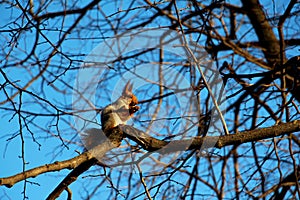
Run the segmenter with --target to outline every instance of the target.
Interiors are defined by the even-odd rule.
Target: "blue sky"
[[[78,146],[79,138],[74,127],[75,123],[73,117],[66,115],[62,116],[57,127],[55,118],[50,116],[36,117],[24,114],[27,118],[28,122],[32,122],[30,128],[34,133],[35,142],[31,134],[23,126],[24,146],[24,159],[29,163],[24,166],[28,169],[46,164],[71,158],[77,155],[76,150],[82,151],[82,148]],[[19,120],[16,114],[13,118],[11,112],[7,111],[3,111],[0,115],[0,122],[2,126],[0,138],[0,177],[4,177],[18,173],[22,171],[22,146],[21,137],[18,135],[14,137],[19,131]],[[89,53],[103,41],[103,36],[108,37],[114,34],[108,30],[110,26],[102,24],[103,17],[98,13],[94,12],[92,23],[89,18],[81,21],[80,26],[84,27],[88,26],[92,31],[87,30],[80,33],[76,32],[71,33],[60,48],[61,52],[68,52],[70,56],[80,54],[76,59],[84,61]],[[28,88],[29,90],[48,100],[60,108],[68,108],[68,111],[72,111],[72,88],[75,84],[77,71],[76,68],[81,66],[82,62],[73,62],[69,71],[63,75],[51,85],[47,85],[45,79],[49,81],[53,80],[51,73],[46,71],[44,79],[38,80]],[[9,60],[5,60],[3,52],[1,53],[2,59],[0,66],[5,72],[10,80],[18,81],[16,84],[23,87],[32,77],[36,75],[40,66],[36,65],[31,65],[35,60],[30,60],[25,63],[28,68],[14,67],[8,65],[14,62],[14,58],[23,58],[31,50],[34,43],[33,39],[35,35],[34,29],[28,31],[18,39],[18,45],[10,55]],[[40,199],[47,196],[70,171],[68,170],[63,170],[58,173],[49,173],[28,180],[39,184],[39,186],[33,183],[27,183],[26,195],[31,199]],[[52,108],[44,102],[39,105],[37,99],[24,93],[22,108],[30,112],[48,114],[55,114],[56,110]],[[20,13],[15,8],[13,12],[7,7],[0,3],[0,15],[3,20],[0,21],[0,26],[2,30],[8,30],[17,25],[13,23]],[[23,196],[24,182],[19,182],[10,189],[0,187],[0,197],[3,199],[21,199]],[[90,182],[80,177],[78,181],[72,184],[70,187],[76,196],[79,190],[85,196],[82,185],[92,188],[95,186],[93,181]],[[121,8],[126,8],[126,5],[112,2],[108,3],[100,3],[100,5],[107,16],[114,13]],[[50,45],[42,38],[36,51],[39,55],[39,59],[46,59],[49,52]],[[65,18],[65,22],[60,19],[49,20],[45,22],[45,27],[54,28],[56,23],[59,26],[64,24],[67,30],[68,25],[74,20],[74,16]],[[53,68],[57,67],[57,74],[62,73],[64,69],[60,68],[59,64],[63,62],[66,67],[71,63],[61,55],[55,55],[51,64]],[[128,26],[136,23],[134,15],[139,15],[139,17],[146,17],[153,13],[149,10],[142,12],[138,9],[128,16]],[[113,90],[108,87],[107,91],[101,93],[97,91],[100,96],[104,93],[106,97],[94,103],[98,106],[105,105],[111,101],[109,94]],[[43,31],[49,40],[55,42],[60,34],[57,30]],[[2,33],[1,42],[6,45],[5,52],[6,54],[10,49],[7,43],[11,37],[8,33]],[[99,174],[103,173],[101,168],[94,167],[86,174]],[[68,145],[69,149],[65,148],[61,141],[57,136],[59,130]],[[288,58],[299,53],[296,47],[287,52]],[[98,191],[99,195],[107,195],[110,188],[104,188]],[[285,1],[279,1],[275,11],[280,10],[286,4]],[[53,4],[47,9],[52,11],[59,10],[58,6]],[[0,90],[0,101],[4,100],[7,96]],[[183,181],[188,177],[182,177],[175,175],[175,177]],[[66,199],[66,194],[64,191],[59,199]],[[102,30],[98,30],[92,26],[96,24],[100,26]],[[149,85],[141,89],[152,91]],[[16,21],[20,25],[24,25],[20,18]],[[4,83],[4,78],[0,75],[0,83]],[[267,7],[267,11],[271,13],[273,8]],[[5,27],[7,22],[11,22],[10,27]],[[77,40],[77,37],[83,37],[88,39]],[[16,91],[7,89],[7,92],[12,93]],[[16,105],[18,105],[18,98],[15,97]],[[58,91],[66,91],[68,95]],[[138,97],[145,99],[147,95]],[[154,21],[154,26],[160,22]],[[71,88],[66,87],[66,82]],[[82,2],[76,4],[82,6]],[[87,38],[95,38],[93,41]],[[125,63],[133,65],[137,63]],[[135,174],[136,177],[137,181],[139,177]],[[42,89],[45,93],[40,93]],[[116,98],[117,94],[111,98]],[[126,187],[125,182],[123,187]]]

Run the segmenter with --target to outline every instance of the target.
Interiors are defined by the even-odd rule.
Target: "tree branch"
[[[51,193],[47,198],[47,200],[53,200],[59,197],[59,196],[65,189],[66,191],[68,187],[72,182],[76,181],[79,176],[86,171],[98,161],[96,158],[92,158],[94,159],[91,159],[82,163],[69,173],[64,179]]]
[[[119,146],[120,146],[121,142],[123,139],[123,134],[119,126],[116,127],[108,130],[104,133],[107,135],[107,139],[105,140],[100,144],[88,151],[94,156],[90,159],[81,163],[64,178],[60,183],[50,194],[47,198],[47,200],[53,200],[57,199],[64,190],[67,190],[68,186],[75,181],[76,181],[79,176],[86,171],[92,166],[98,162],[98,159],[102,158],[106,152],[110,150]],[[101,135],[103,131],[99,129]]]
[[[292,122],[284,123],[270,127],[240,132],[233,134],[222,136],[210,136],[202,137],[198,136],[191,139],[170,141],[165,141],[157,139],[147,135],[143,132],[131,126],[125,125],[121,127],[124,133],[124,136],[134,141],[140,145],[144,149],[148,151],[153,151],[160,150],[160,153],[167,153],[179,151],[186,150],[200,149],[203,144],[205,148],[215,147],[220,149],[225,146],[234,145],[239,145],[244,143],[262,140],[272,138],[283,135],[288,134],[295,132],[300,131],[300,119]]]
[[[257,141],[276,137],[300,131],[300,119],[292,122],[284,123],[270,127],[247,131],[240,132],[224,136],[217,136],[195,137],[191,139],[170,141],[163,141],[150,136],[139,130],[128,125],[121,126],[124,136],[134,141],[138,144],[145,150],[151,152],[158,150],[163,154],[172,152],[188,150],[199,149],[205,145],[204,147],[207,148],[213,147],[220,148],[231,145],[237,145],[249,142]],[[3,185],[7,187],[11,187],[18,182],[29,178],[33,178],[41,174],[48,172],[59,171],[63,169],[75,169],[83,163],[92,160],[92,159],[101,157],[108,151],[119,145],[119,141],[111,141],[113,142],[107,141],[84,153],[71,159],[42,166],[8,177],[0,178],[0,185]]]
[[[268,21],[264,12],[258,0],[242,0],[243,6],[248,12],[247,11],[247,16],[248,16],[258,37],[260,42],[261,42],[261,46],[265,49],[263,51],[266,59],[270,67],[275,67],[275,64],[280,64],[280,47],[279,42],[276,37],[273,31],[271,26]]]
[[[285,199],[285,196],[288,191],[292,185],[295,185],[298,180],[299,182],[300,170],[300,164],[297,169],[296,169],[287,176],[278,184],[276,189],[274,193],[274,200],[278,200]],[[282,186],[282,189],[279,193],[279,190]]]
[[[48,164],[28,170],[23,172],[9,177],[1,178],[0,179],[0,185],[3,185],[9,188],[13,186],[16,183],[20,181],[24,180],[28,178],[33,178],[41,174],[43,174],[49,172],[59,171],[63,169],[74,169],[81,165],[81,164],[89,161],[95,158],[96,157],[97,158],[101,157],[108,151],[114,148],[115,144],[107,140],[107,141],[97,146],[89,151],[83,153],[78,156],[74,157],[74,158],[59,162],[57,161],[51,164]]]

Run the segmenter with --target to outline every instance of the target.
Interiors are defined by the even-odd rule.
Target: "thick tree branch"
[[[298,120],[292,122],[284,123],[270,127],[247,131],[240,132],[233,134],[222,136],[195,137],[191,139],[184,140],[168,141],[163,141],[149,136],[139,130],[127,125],[121,127],[125,136],[139,144],[142,148],[148,151],[152,151],[161,150],[160,153],[166,153],[173,152],[181,150],[186,150],[199,149],[204,147],[208,148],[212,147],[221,148],[225,146],[233,145],[237,145],[249,142],[257,141],[271,138],[300,131],[300,121]]]
[[[262,47],[264,48],[263,51],[266,59],[270,67],[275,67],[275,64],[280,64],[280,45],[273,31],[271,26],[268,21],[264,12],[258,0],[242,0],[243,6],[248,12],[247,11],[247,16],[248,16],[258,37]]]
[[[79,176],[86,171],[92,166],[97,163],[98,159],[101,159],[107,151],[108,151],[119,146],[120,146],[121,142],[123,139],[123,134],[119,127],[118,126],[116,127],[108,130],[105,133],[108,137],[109,138],[105,140],[100,144],[88,151],[94,156],[90,159],[81,163],[64,178],[61,182],[50,194],[47,198],[47,200],[53,200],[57,199],[64,190],[67,190],[68,186],[75,181],[76,181]],[[100,129],[100,134],[104,133]]]
[[[57,198],[64,190],[66,190],[71,183],[77,180],[78,177],[96,163],[97,163],[97,159],[95,158],[89,160],[84,162],[78,166],[67,175],[64,179],[51,193],[47,198],[47,200],[53,200]]]
[[[0,185],[3,185],[10,188],[11,187],[16,183],[20,181],[24,180],[28,178],[33,178],[41,174],[43,174],[49,172],[59,171],[63,169],[74,169],[81,165],[81,164],[89,161],[95,158],[96,157],[98,158],[103,156],[106,152],[114,148],[115,147],[114,143],[111,142],[107,140],[107,141],[98,146],[71,159],[59,162],[55,162],[51,164],[47,164],[39,167],[34,168],[24,172],[8,177],[4,178],[0,178]]]
[[[150,136],[139,130],[131,126],[125,125],[121,127],[124,133],[124,136],[136,142],[145,150],[150,152],[160,150],[160,153],[167,153],[186,150],[215,147],[220,148],[231,145],[237,145],[249,142],[272,138],[300,131],[300,119],[292,122],[284,123],[270,127],[248,131],[238,132],[239,133],[224,136],[220,136],[194,137],[194,138],[185,140],[167,141],[160,140]],[[91,150],[71,159],[59,162],[56,162],[39,167],[5,178],[0,178],[0,185],[3,185],[7,187],[11,187],[18,182],[29,178],[33,178],[43,173],[57,171],[64,169],[74,169],[84,163],[96,158],[102,157],[105,153],[119,145],[119,141],[112,142],[106,141]],[[67,183],[64,189],[73,181]],[[73,177],[70,172],[69,178]],[[61,183],[66,182],[67,178]],[[75,174],[80,176],[80,173]]]
[[[207,47],[208,53],[213,53],[215,54],[222,51],[228,51],[233,49],[231,46],[221,41],[221,42],[213,47],[211,46]],[[242,49],[246,49],[250,47],[253,48],[263,48],[260,41],[250,41],[248,42],[241,42],[235,43],[236,48],[238,47]],[[290,47],[293,46],[299,46],[300,44],[300,39],[298,38],[294,38],[290,39],[285,39],[284,41],[285,45]],[[224,39],[226,39],[225,36]]]

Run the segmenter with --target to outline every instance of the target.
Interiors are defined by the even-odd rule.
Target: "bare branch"
[[[169,142],[160,140],[147,135],[141,131],[131,126],[122,126],[125,136],[139,144],[142,148],[148,151],[155,151],[161,149],[161,153],[167,153],[186,150],[200,149],[205,142],[205,148],[215,147],[220,148],[231,145],[239,145],[244,143],[257,141],[265,139],[269,139],[280,136],[300,131],[300,121],[298,120],[293,122],[283,123],[270,127],[257,129],[249,131],[245,131],[223,136],[213,136],[199,137],[195,137],[191,139],[170,141]]]

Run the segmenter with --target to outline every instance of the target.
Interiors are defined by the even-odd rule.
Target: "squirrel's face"
[[[116,113],[120,119],[124,122],[128,121],[129,119],[133,117],[134,113],[138,111],[140,108],[141,107],[137,106],[138,102],[137,98],[132,92],[132,85],[131,85],[128,83],[127,83],[123,91],[122,95],[117,101],[113,103],[111,108],[112,112]]]
[[[131,116],[140,109],[140,108],[141,107],[137,106],[138,102],[137,98],[132,93],[131,103],[130,101],[129,108],[129,113]]]
[[[123,98],[124,98],[128,101],[127,103],[128,107],[127,108],[129,112],[130,117],[132,117],[134,113],[138,111],[140,107],[136,105],[138,104],[138,102],[137,98],[132,92],[133,85],[128,82],[125,87],[122,94]]]
[[[116,113],[123,122],[128,121],[132,116],[133,118],[134,113],[138,111],[140,107],[136,105],[138,103],[137,99],[134,95],[132,96],[125,96],[127,97],[122,96],[115,102],[112,104],[111,109],[113,113]]]

